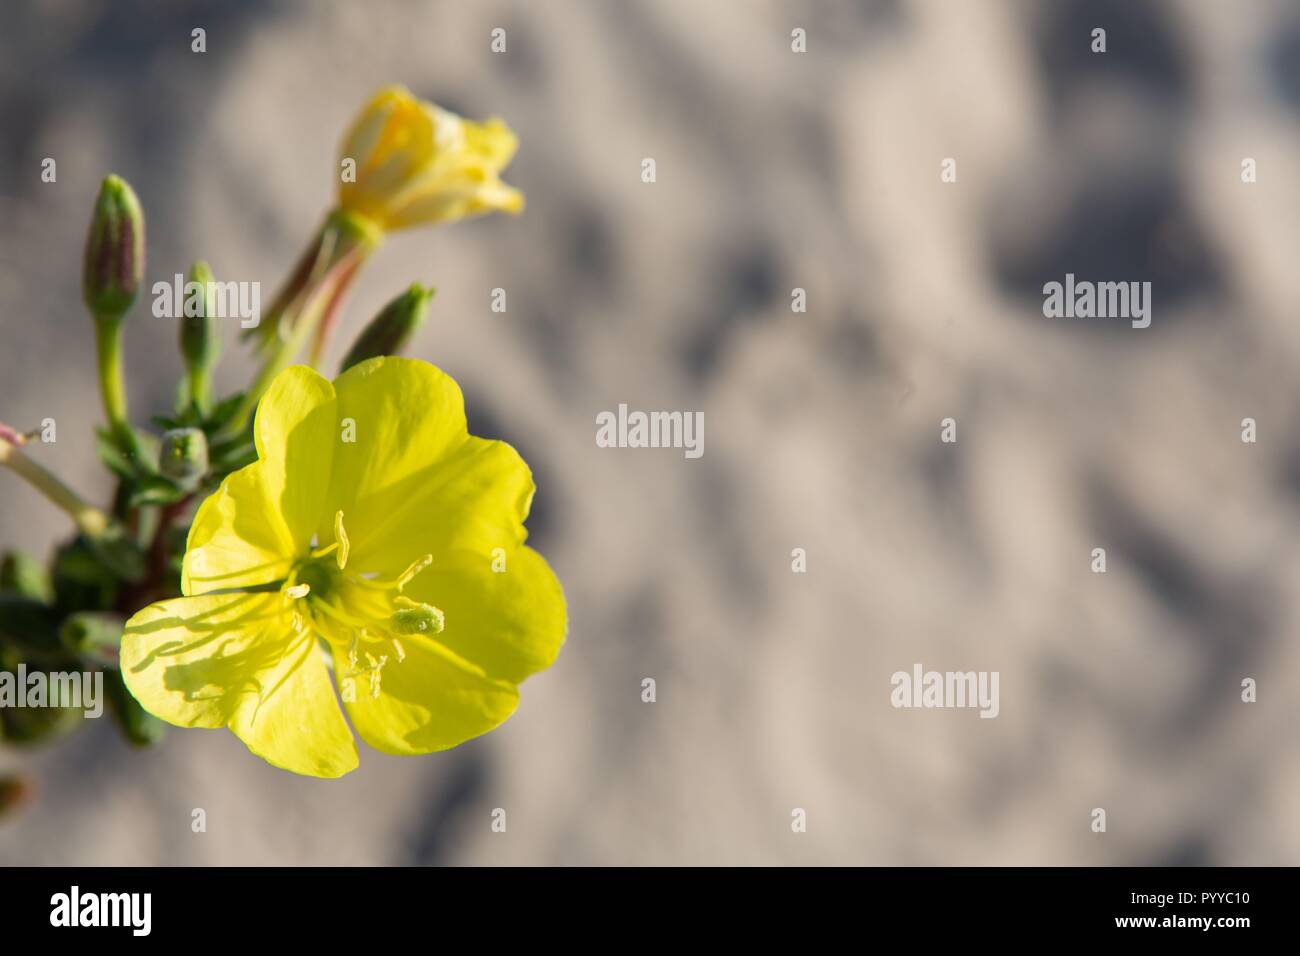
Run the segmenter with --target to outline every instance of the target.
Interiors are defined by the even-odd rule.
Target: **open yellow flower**
[[[195,514],[183,566],[182,597],[147,606],[127,623],[121,647],[121,671],[130,690],[146,709],[174,725],[211,728],[227,726],[255,753],[274,765],[308,776],[337,777],[357,767],[357,749],[331,686],[330,665],[355,731],[370,745],[389,754],[417,754],[446,749],[498,727],[517,708],[519,682],[552,664],[566,635],[566,608],[560,584],[543,558],[523,542],[534,487],[528,467],[510,445],[468,435],[460,388],[448,375],[419,360],[385,357],[360,362],[332,383],[305,366],[290,367],[276,378],[258,406],[254,427],[259,461],[231,474]]]
[[[355,162],[355,181],[343,179],[338,200],[343,211],[362,216],[387,231],[424,223],[448,222],[495,211],[519,212],[525,203],[522,193],[499,178],[518,147],[516,136],[503,121],[494,118],[482,123],[472,122],[428,102],[420,101],[401,86],[391,86],[379,92],[355,121],[344,142],[341,158]]]

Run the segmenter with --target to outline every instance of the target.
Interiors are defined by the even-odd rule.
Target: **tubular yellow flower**
[[[449,222],[496,211],[517,213],[524,207],[523,193],[499,179],[517,149],[517,137],[502,120],[494,118],[482,123],[467,120],[428,102],[421,101],[401,86],[380,90],[355,121],[343,144],[342,161],[355,163],[354,182],[344,175],[338,201],[342,210],[365,217],[387,231],[427,223]]]
[[[268,763],[302,774],[335,778],[357,767],[357,748],[331,688],[330,668],[356,732],[373,747],[393,754],[419,754],[449,748],[499,726],[517,707],[519,682],[552,664],[566,635],[566,608],[561,586],[543,558],[523,542],[534,487],[528,467],[509,445],[468,435],[461,391],[451,378],[423,361],[382,356],[361,362],[332,383],[302,365],[277,375],[258,407],[254,424],[258,461],[230,475],[196,513],[183,563],[182,597],[150,605],[128,620],[121,642],[121,674],[144,709],[180,727],[229,728]]]

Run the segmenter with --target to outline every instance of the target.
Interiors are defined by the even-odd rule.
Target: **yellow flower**
[[[520,212],[525,201],[521,192],[500,180],[500,171],[509,163],[517,148],[517,138],[504,122],[494,118],[482,123],[466,120],[431,103],[420,101],[399,85],[380,91],[355,121],[344,142],[341,158],[355,162],[355,182],[344,176],[338,199],[342,210],[362,216],[388,231],[424,223],[448,222],[495,211]]]
[[[228,727],[268,763],[302,774],[334,778],[357,767],[357,749],[330,684],[330,665],[352,724],[367,744],[390,754],[417,754],[446,749],[497,727],[516,709],[519,682],[552,664],[566,635],[566,607],[560,584],[543,558],[523,542],[534,486],[528,466],[509,445],[468,435],[460,388],[450,377],[423,361],[382,356],[357,364],[331,383],[307,367],[295,366],[277,376],[258,407],[254,427],[258,461],[230,475],[196,512],[183,564],[182,597],[148,606],[128,621],[122,641],[121,668],[128,688],[146,709],[170,723],[190,727]]]

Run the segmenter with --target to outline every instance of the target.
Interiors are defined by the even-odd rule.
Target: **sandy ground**
[[[151,281],[207,256],[219,276],[276,284],[328,204],[337,138],[369,91],[393,80],[470,116],[503,115],[524,144],[507,177],[528,194],[527,214],[393,237],[357,283],[346,320],[354,327],[414,278],[439,287],[432,318],[411,352],[445,367],[465,386],[472,431],[514,442],[538,477],[532,536],[567,586],[572,635],[555,668],[524,685],[522,707],[503,729],[446,755],[401,760],[363,749],[361,769],[337,783],[297,778],[264,765],[227,732],[175,731],[157,751],[129,752],[105,721],[45,751],[0,751],[0,767],[26,767],[42,788],[38,801],[0,824],[0,863],[689,863],[1056,864],[1299,863],[1300,590],[1300,366],[1293,283],[1300,179],[1300,12],[1283,0],[1129,2],[584,2],[158,3],[51,3],[3,11],[0,74],[0,419],[25,425],[53,416],[60,431],[42,458],[88,495],[108,492],[87,437],[95,421],[92,339],[78,300],[79,251],[98,178],[114,170],[134,183],[148,211]],[[1152,327],[1101,319],[1044,318],[1040,286],[1066,274],[1153,283]],[[705,412],[705,454],[596,448],[594,416],[619,405]],[[1000,716],[892,708],[890,675],[914,666],[1000,673]],[[178,370],[173,327],[139,309],[130,330],[132,403],[164,408]],[[0,475],[0,542],[44,553],[66,529],[57,514],[11,476]],[[233,389],[252,371],[231,337],[219,381]],[[38,182],[44,156],[58,158],[58,184]],[[1108,28],[1108,53],[1091,54],[1089,30]],[[489,30],[507,29],[507,53],[490,53]],[[193,27],[207,29],[207,54],[189,52]],[[807,549],[807,573],[791,573],[791,549]],[[1258,443],[1240,441],[1243,417],[1257,420]],[[1241,183],[1242,158],[1257,160],[1258,182]],[[495,287],[509,292],[505,315],[488,308]],[[957,159],[957,183],[939,181],[944,158]],[[793,28],[807,29],[807,53],[790,51]],[[492,809],[507,809],[507,833],[491,832]],[[1258,703],[1241,702],[1245,677],[1258,680]],[[641,182],[642,158],[656,159],[657,182]],[[657,680],[657,703],[641,702],[644,677]],[[207,833],[190,832],[194,807],[207,812]],[[791,311],[793,288],[807,290],[807,313]],[[1090,570],[1095,547],[1107,549],[1107,573]],[[945,417],[957,421],[957,442],[939,441]],[[791,832],[794,808],[807,811],[807,833]],[[1096,807],[1107,810],[1107,833],[1090,830]]]

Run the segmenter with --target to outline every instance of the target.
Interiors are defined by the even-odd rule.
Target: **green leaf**
[[[136,541],[119,528],[115,527],[101,536],[93,539],[88,538],[87,543],[97,560],[119,578],[128,582],[137,582],[143,579],[145,572],[145,559],[143,551]]]
[[[110,610],[113,606],[122,581],[138,580],[142,576],[144,567],[143,551],[133,541],[121,535],[113,535],[102,541],[92,542],[84,536],[79,536],[58,550],[53,573],[57,607],[65,613],[87,610]]]
[[[178,403],[176,412],[173,416],[157,415],[151,417],[151,423],[164,432],[180,428],[199,427],[203,425],[203,418],[198,408],[193,402],[187,398]]]
[[[104,691],[111,711],[119,727],[130,742],[139,746],[147,746],[159,743],[166,731],[166,724],[143,709],[126,687],[119,670],[111,668],[104,668]]]
[[[136,469],[131,460],[121,452],[112,434],[106,428],[96,428],[95,432],[97,453],[102,463],[111,471],[123,479],[132,480],[136,474]]]
[[[22,551],[10,551],[0,561],[0,591],[10,591],[31,599],[48,602],[53,594],[49,573],[45,566]]]
[[[153,474],[157,472],[158,439],[147,431],[133,429],[140,452],[140,457],[130,456],[124,452],[110,431],[104,428],[96,428],[96,450],[102,463],[118,476],[128,481],[136,479],[140,476]]]
[[[144,479],[137,483],[136,490],[129,496],[129,504],[133,507],[139,507],[151,505],[165,505],[174,503],[187,495],[188,491],[170,480],[160,475],[155,475]]]
[[[241,391],[230,396],[217,403],[212,412],[204,423],[205,430],[210,434],[219,430],[229,423],[239,408],[245,395]]]
[[[215,476],[219,477],[239,469],[257,460],[256,447],[250,442],[242,441],[220,445],[210,452],[210,472]]]
[[[49,660],[67,658],[58,636],[59,622],[58,613],[44,602],[4,592],[0,597],[0,638],[17,650],[23,659]]]

